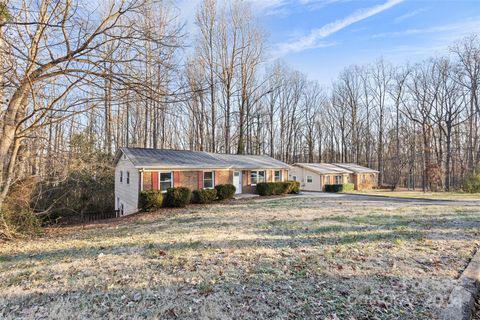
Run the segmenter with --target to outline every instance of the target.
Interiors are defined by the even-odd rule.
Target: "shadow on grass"
[[[423,239],[427,231],[396,229],[398,230],[387,230],[379,228],[367,229],[360,229],[356,227],[348,227],[332,226],[309,229],[304,229],[289,231],[290,237],[281,239],[273,238],[266,238],[231,240],[205,241],[200,240],[169,243],[155,241],[131,243],[103,246],[91,246],[79,249],[61,249],[45,250],[40,253],[9,255],[0,256],[0,260],[4,261],[0,266],[25,261],[41,261],[50,263],[56,261],[67,259],[71,260],[86,259],[96,259],[99,254],[127,255],[136,254],[150,256],[152,251],[164,251],[169,254],[183,254],[189,251],[241,249],[251,248],[255,249],[270,248],[274,249],[329,245],[343,245],[360,242],[366,244],[380,242],[393,242],[397,240],[410,241],[415,241]],[[450,232],[447,236],[457,240],[464,237],[457,232]],[[283,231],[273,230],[262,230],[258,232],[276,234]],[[336,232],[342,233],[338,235],[331,234]]]
[[[94,287],[69,281],[70,286],[62,286],[56,282],[52,283],[50,292],[19,292],[0,298],[0,318],[5,319],[29,318],[31,316],[49,318],[106,318],[185,319],[212,318],[212,312],[220,318],[247,319],[326,319],[335,314],[335,318],[346,319],[428,319],[437,318],[442,303],[434,299],[439,295],[447,296],[444,278],[435,278],[433,283],[425,283],[425,287],[415,287],[426,279],[413,276],[393,276],[385,273],[376,275],[344,277],[310,269],[306,266],[295,264],[295,268],[283,268],[278,264],[267,264],[260,262],[254,265],[251,272],[244,269],[235,270],[234,277],[218,277],[213,283],[207,279],[197,283],[178,282],[166,285],[154,282],[147,285],[134,283],[112,286],[101,281]],[[114,281],[123,276],[118,273],[108,280]],[[438,283],[443,283],[442,292],[431,291],[439,288]],[[62,274],[63,278],[69,274]]]
[[[79,248],[51,249],[8,255],[0,255],[0,265],[26,260],[47,261],[51,260],[92,258],[100,253],[109,254],[126,255],[149,250],[148,245],[163,250],[185,251],[214,248],[219,249],[257,247],[282,248],[280,247],[313,246],[328,244],[346,244],[356,242],[371,242],[417,239],[421,239],[428,233],[436,233],[435,229],[440,229],[442,238],[463,240],[472,238],[465,233],[480,229],[480,212],[463,209],[456,209],[457,213],[421,214],[410,214],[406,215],[385,213],[362,215],[363,214],[337,215],[333,214],[310,219],[260,220],[238,219],[238,215],[201,217],[201,211],[196,211],[194,215],[180,215],[152,221],[152,225],[140,224],[123,225],[120,229],[90,230],[81,236],[76,235],[74,239],[67,238],[66,240],[87,240],[93,243]],[[161,242],[141,237],[145,234],[152,235],[161,240],[163,233],[179,233],[179,239],[186,239],[189,233],[193,231],[198,234],[205,230],[228,233],[232,227],[258,235],[260,239],[213,241],[181,241],[174,243]],[[282,204],[291,211],[293,201],[300,200],[315,203],[318,207],[319,203],[315,198],[280,199],[288,204]],[[241,208],[254,210],[256,206],[239,204],[234,206],[234,210]],[[266,209],[277,209],[276,205],[271,207],[272,202],[257,205]],[[325,222],[334,222],[330,225],[317,225]],[[229,210],[217,207],[212,210]],[[278,236],[285,236],[279,240]]]

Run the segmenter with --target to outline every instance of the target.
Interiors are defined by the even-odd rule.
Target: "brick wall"
[[[192,190],[198,189],[199,184],[198,179],[199,176],[198,171],[180,171],[176,172],[178,175],[178,177],[175,182],[176,182],[175,187],[186,187]]]
[[[256,193],[256,187],[250,185],[251,181],[250,176],[251,171],[249,170],[246,170],[242,171],[242,193]]]
[[[274,182],[274,171],[272,170],[266,170],[266,182]]]
[[[215,173],[215,185],[222,184],[232,184],[233,182],[233,171],[231,170],[216,170]]]
[[[378,173],[363,173],[361,174],[354,174],[355,191],[356,190],[368,190],[373,188],[377,186],[378,181],[377,183],[378,176],[377,178]]]

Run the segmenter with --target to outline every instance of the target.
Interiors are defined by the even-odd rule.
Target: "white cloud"
[[[434,26],[422,29],[410,29],[399,32],[387,34],[392,37],[409,36],[423,36],[419,39],[414,37],[412,42],[398,41],[398,45],[390,48],[383,53],[390,59],[399,63],[406,61],[417,61],[434,56],[439,56],[448,54],[449,47],[455,42],[474,33],[480,32],[480,17],[473,17],[465,20],[440,26]]]
[[[426,11],[428,9],[424,8],[421,8],[407,13],[396,18],[394,20],[395,23],[398,23],[415,16]]]
[[[320,28],[311,30],[309,34],[295,41],[278,44],[276,54],[278,57],[293,52],[298,52],[322,46],[321,40],[353,24],[378,14],[395,6],[405,0],[389,0],[383,4],[358,10],[346,17],[327,24]]]
[[[480,30],[480,21],[478,16],[474,18],[469,19],[462,21],[443,25],[433,26],[425,28],[416,28],[408,29],[400,31],[374,34],[370,38],[393,38],[407,36],[429,34],[435,34],[444,38],[454,39]]]

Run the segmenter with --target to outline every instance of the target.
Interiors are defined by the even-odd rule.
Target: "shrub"
[[[192,202],[202,204],[212,203],[217,197],[217,190],[215,189],[197,189],[199,190],[194,190],[192,193]]]
[[[476,174],[472,174],[466,177],[464,181],[463,180],[462,189],[463,191],[469,193],[480,193],[480,173]]]
[[[216,185],[215,188],[217,192],[217,196],[219,200],[224,200],[233,198],[235,194],[236,190],[235,186],[231,184],[219,184],[221,185]]]
[[[328,192],[346,192],[353,191],[354,189],[354,184],[352,183],[348,183],[344,184],[329,184],[325,185],[325,191]]]
[[[280,182],[265,182],[261,183],[257,183],[257,193],[261,196],[277,195],[286,194],[288,190],[289,186],[289,184],[288,183]]]
[[[298,193],[299,191],[300,183],[296,181],[286,181],[284,182],[266,182],[257,184],[257,191],[260,196],[278,195],[287,194]]]
[[[139,206],[143,211],[147,211],[153,209],[157,209],[161,207],[163,202],[163,196],[160,190],[146,190],[148,191],[143,191],[140,193],[139,200]]]
[[[105,166],[98,160],[98,166],[85,168],[69,172],[67,176],[58,183],[56,179],[38,182],[31,200],[31,207],[37,212],[48,211],[48,215],[42,216],[42,220],[46,223],[67,222],[79,222],[81,218],[82,213],[110,213],[114,211],[115,198],[114,195],[114,169]]]
[[[300,190],[300,182],[298,181],[287,181],[283,183],[286,183],[288,187],[287,192],[289,194],[298,194]]]
[[[167,207],[184,207],[190,202],[191,198],[191,191],[189,188],[183,187],[179,187],[175,188],[168,188],[166,193],[165,196],[164,205]]]
[[[18,237],[29,235],[33,235],[40,234],[41,230],[42,222],[38,215],[36,215],[33,211],[24,209],[19,209],[13,210],[9,209],[5,209],[0,212],[0,240],[9,240]]]

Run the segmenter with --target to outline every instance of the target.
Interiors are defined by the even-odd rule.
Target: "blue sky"
[[[290,66],[307,74],[310,79],[316,79],[323,83],[329,83],[345,67],[352,64],[363,64],[372,62],[381,57],[394,63],[415,62],[434,56],[445,54],[452,42],[474,32],[480,32],[480,0],[322,0],[257,0],[252,2],[261,24],[268,32],[268,59],[283,59]],[[184,6],[180,5],[183,15],[188,18],[193,16],[194,9],[200,0],[185,0]]]

